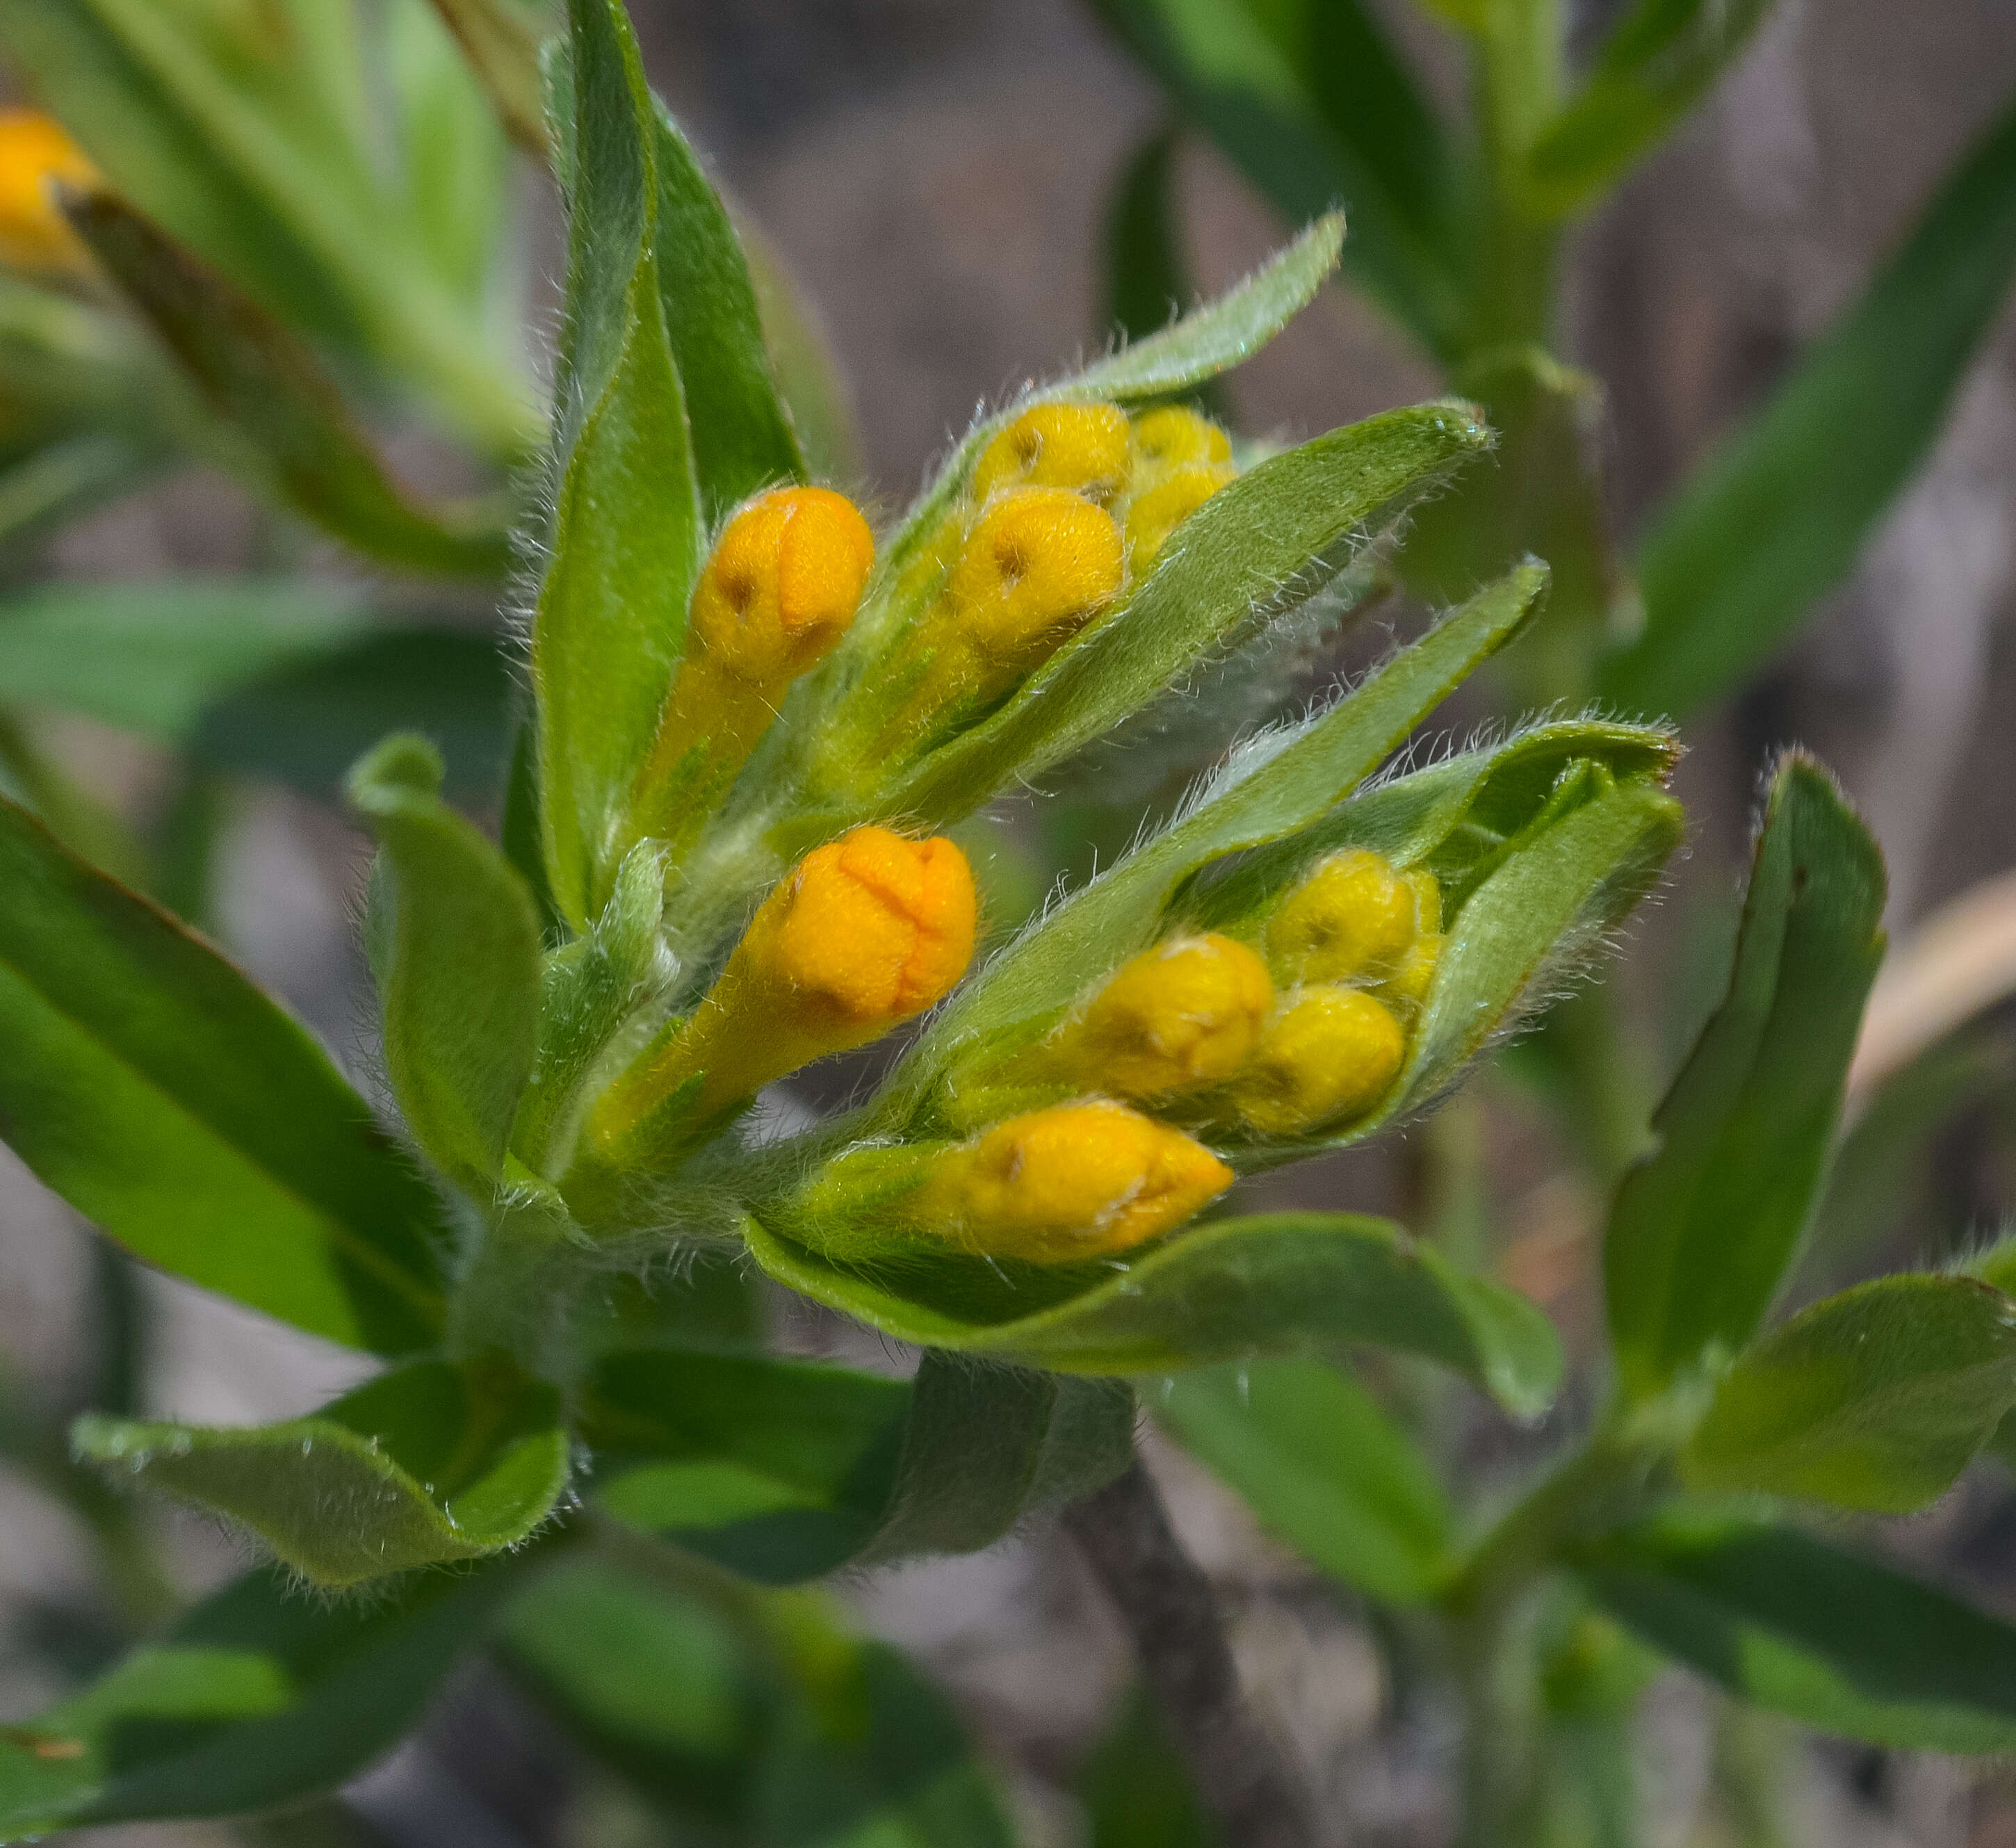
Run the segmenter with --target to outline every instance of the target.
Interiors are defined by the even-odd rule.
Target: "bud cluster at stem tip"
[[[697,1008],[611,1088],[598,1106],[592,1132],[606,1150],[615,1151],[664,1102],[682,1098],[697,1122],[751,1097],[761,1087],[818,1057],[862,1045],[929,1008],[959,980],[972,957],[978,910],[971,870],[957,845],[941,837],[919,841],[869,825],[807,854],[762,904],[712,989]]]
[[[1146,574],[1181,521],[1233,477],[1229,440],[1220,427],[1190,411],[1168,406],[1132,419],[1120,406],[1103,402],[1051,402],[1030,406],[1004,426],[980,452],[966,494],[927,547],[898,596],[921,599],[923,613],[898,649],[891,676],[906,692],[879,741],[883,755],[927,741],[944,721],[985,706],[1018,683]]]
[[[41,112],[17,109],[0,109],[0,265],[40,274],[82,274],[90,267],[88,253],[58,206],[56,189],[59,186],[85,189],[99,184],[100,176],[92,163],[59,123]]]
[[[1010,1116],[931,1156],[898,1209],[907,1227],[986,1255],[1047,1260],[1111,1255],[1172,1229],[1230,1186],[1233,1170],[1205,1144],[1219,1133],[1274,1140],[1303,1137],[1365,1115],[1389,1093],[1406,1061],[1409,1023],[1422,1006],[1441,946],[1439,888],[1425,870],[1398,870],[1376,853],[1355,848],[1330,856],[1278,902],[1258,929],[1258,946],[1218,933],[1174,936],[1124,964],[1041,1042],[1009,1059],[975,1088],[1009,1097],[1035,1086],[1080,1091],[1077,1100]],[[1150,1111],[1177,1115],[1184,1126],[1158,1121]]]

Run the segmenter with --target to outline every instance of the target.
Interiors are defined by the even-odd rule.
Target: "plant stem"
[[[1143,1676],[1230,1848],[1315,1848],[1314,1821],[1299,1779],[1240,1695],[1236,1667],[1208,1580],[1180,1548],[1154,1485],[1137,1459],[1124,1474],[1068,1511],[1064,1523],[1118,1608],[1134,1643]]]

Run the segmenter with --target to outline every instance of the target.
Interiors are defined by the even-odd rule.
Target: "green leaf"
[[[491,843],[441,801],[441,758],[426,741],[409,737],[391,739],[358,765],[348,781],[349,798],[380,840],[391,881],[390,963],[380,973],[387,1065],[403,1112],[419,1144],[458,1183],[481,1196],[497,1181],[512,1121],[532,1072],[539,1013],[541,931],[535,903],[524,882]]]
[[[1431,1596],[1450,1559],[1454,1518],[1430,1462],[1412,1438],[1362,1386],[1314,1359],[1283,1359],[1198,1371],[1168,1382],[1150,1401],[1158,1418],[1187,1449],[1246,1500],[1265,1526],[1322,1569],[1369,1596],[1396,1604],[1418,1602]]]
[[[502,578],[511,560],[502,517],[466,509],[427,507],[393,481],[311,349],[301,337],[110,194],[97,192],[71,206],[70,218],[98,258],[178,358],[214,413],[239,439],[227,447],[227,457],[296,513],[375,559],[415,571],[488,578]]]
[[[549,1555],[552,1543],[459,1574],[416,1573],[376,1598],[337,1602],[304,1597],[277,1571],[259,1571],[229,1585],[185,1615],[163,1638],[134,1652],[90,1688],[26,1722],[0,1729],[0,1836],[16,1841],[58,1829],[113,1822],[226,1815],[279,1807],[323,1792],[360,1772],[412,1726],[457,1658],[479,1637],[501,1605]]]
[[[1522,197],[1528,210],[1561,217],[1593,204],[1617,185],[1641,157],[1663,139],[1737,59],[1774,0],[1638,0],[1611,30],[1580,87],[1540,130],[1527,154]]]
[[[448,791],[457,799],[477,805],[491,800],[506,769],[515,683],[510,663],[490,637],[416,627],[369,631],[320,654],[280,665],[216,701],[204,712],[187,747],[200,761],[221,769],[278,779],[320,800],[335,798],[344,776],[362,754],[392,731],[417,731],[431,739],[446,759]]]
[[[1086,1760],[1077,1779],[1075,1792],[1089,1828],[1086,1848],[1222,1848],[1222,1839],[1197,1793],[1190,1764],[1175,1746],[1149,1691],[1137,1683],[1123,1695],[1117,1714]]]
[[[767,1594],[696,1572],[684,1586],[669,1572],[644,1572],[612,1560],[576,1558],[543,1577],[512,1608],[505,1639],[506,1666],[567,1731],[694,1839],[743,1848],[828,1848],[843,1841],[887,1848],[1009,1848],[1012,1838],[951,1708],[894,1650],[852,1636],[833,1605],[809,1593]]]
[[[1732,691],[1773,654],[1820,596],[1852,570],[1865,539],[1939,434],[1956,387],[2003,299],[2016,256],[2016,110],[2004,114],[1946,181],[1904,243],[1857,302],[1807,350],[1765,409],[1712,456],[1654,514],[1636,560],[1645,611],[1643,632],[1603,669],[1604,697],[1624,706],[1682,712]]]
[[[1690,1486],[1707,1492],[1766,1492],[1873,1513],[1907,1513],[1928,1505],[1948,1490],[2016,1400],[2016,1306],[1997,1291],[1969,1278],[1899,1275],[1876,1280],[1813,1306],[1745,1351],[1719,1382],[1707,1414],[1680,1457],[1682,1476]]]
[[[1528,567],[1480,594],[1285,742],[1265,737],[1204,792],[1182,819],[1066,900],[1008,947],[941,1011],[890,1083],[890,1101],[881,1113],[897,1118],[963,1043],[1071,1005],[1093,971],[1115,966],[1153,941],[1177,887],[1211,863],[1312,827],[1350,794],[1474,668],[1510,640],[1529,618],[1546,582],[1544,567]]]
[[[520,0],[434,0],[434,4],[490,97],[499,118],[513,140],[536,158],[545,158],[548,147],[539,60],[539,44],[548,28],[544,8]]]
[[[1883,1745],[1964,1753],[2005,1752],[2016,1743],[2016,1629],[1931,1587],[1787,1529],[1737,1520],[1671,1518],[1610,1535],[1579,1551],[1575,1569],[1600,1601],[1638,1636],[1741,1698],[1832,1733]]]
[[[660,126],[627,20],[613,0],[571,0],[570,80],[555,93],[575,99],[577,152],[571,173],[567,322],[561,348],[555,462],[556,501],[532,641],[532,672],[539,702],[544,837],[555,902],[577,930],[600,908],[615,870],[606,860],[638,769],[647,753],[682,644],[688,596],[703,560],[705,536],[687,405],[667,324],[657,253],[664,228]]]
[[[211,702],[275,669],[322,653],[355,636],[365,616],[356,599],[330,585],[304,578],[155,578],[131,583],[54,582],[38,587],[0,608],[0,688],[12,704],[62,708],[172,745],[184,744]]]
[[[143,485],[174,459],[173,448],[163,441],[88,432],[51,442],[0,468],[0,546],[16,547]]]
[[[940,822],[970,812],[1017,777],[1033,776],[1106,733],[1214,657],[1253,639],[1283,610],[1306,600],[1327,561],[1342,560],[1399,521],[1409,508],[1489,445],[1489,435],[1467,406],[1449,401],[1384,414],[1326,435],[1260,463],[1212,495],[1185,522],[1183,545],[1172,547],[1120,609],[1056,654],[998,713],[931,753],[877,803],[884,812]]]
[[[1536,1414],[1550,1400],[1560,1378],[1561,1353],[1550,1324],[1529,1302],[1492,1281],[1467,1275],[1387,1221],[1348,1213],[1287,1212],[1210,1222],[1177,1235],[1136,1260],[1089,1266],[1045,1266],[949,1259],[929,1268],[911,1259],[886,1282],[859,1265],[842,1269],[750,1221],[744,1230],[756,1262],[772,1277],[898,1340],[1068,1374],[1130,1375],[1172,1373],[1217,1362],[1364,1342],[1425,1356],[1465,1374],[1517,1416]]]
[[[1823,770],[1809,759],[1795,756],[1773,777],[1755,856],[1729,991],[1653,1119],[1657,1147],[1625,1176],[1611,1210],[1604,1260],[1611,1329],[1626,1390],[1648,1396],[1708,1354],[1743,1347],[1761,1324],[1805,1233],[1823,1177],[1865,998],[1883,953],[1884,870],[1876,845]]]
[[[658,200],[657,258],[665,326],[685,391],[696,473],[707,517],[718,521],[739,503],[762,488],[804,480],[806,467],[772,376],[756,293],[736,230],[694,152],[667,111],[653,100]]]
[[[754,288],[771,372],[809,474],[818,480],[847,483],[865,473],[859,432],[844,374],[816,310],[782,256],[751,218],[736,214],[734,222]]]
[[[1095,9],[1286,218],[1301,222],[1342,203],[1350,214],[1352,232],[1345,260],[1348,274],[1431,352],[1442,351],[1460,314],[1453,275],[1421,213],[1425,199],[1397,196],[1392,183],[1409,158],[1389,137],[1395,114],[1413,110],[1378,79],[1401,69],[1389,56],[1377,75],[1363,58],[1370,30],[1353,35],[1363,75],[1325,80],[1339,114],[1327,116],[1304,72],[1244,7],[1229,0],[1099,0]],[[1385,93],[1384,121],[1360,112],[1366,94]],[[1338,91],[1340,81],[1359,94],[1348,99]]]
[[[821,1576],[847,1562],[979,1550],[1002,1537],[1028,1514],[1087,1493],[1125,1468],[1132,1454],[1132,1397],[1119,1387],[926,1356],[913,1383],[811,1363],[654,1349],[605,1356],[589,1381],[583,1433],[597,1451],[596,1503],[609,1513],[760,1582],[784,1585]]]
[[[497,1356],[473,1363],[425,1361],[381,1375],[305,1418],[265,1426],[208,1428],[85,1415],[73,1429],[74,1454],[124,1486],[164,1493],[246,1526],[283,1562],[318,1586],[344,1588],[418,1567],[468,1560],[521,1544],[549,1518],[570,1473],[570,1443],[556,1389]]]
[[[329,1339],[392,1355],[432,1345],[441,1321],[438,1205],[326,1054],[299,1024],[176,921],[74,858],[16,805],[0,802],[0,1133],[42,1181],[144,1259]]]
[[[1107,210],[1103,240],[1106,324],[1129,342],[1139,341],[1161,330],[1191,301],[1193,294],[1172,187],[1178,131],[1171,126],[1150,136],[1128,160]]]

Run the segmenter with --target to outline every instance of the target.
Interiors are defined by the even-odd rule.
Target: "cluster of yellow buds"
[[[948,517],[898,592],[923,606],[923,617],[901,646],[891,671],[908,693],[882,740],[891,751],[924,741],[949,717],[984,708],[1026,677],[1146,573],[1179,523],[1234,476],[1228,438],[1217,425],[1189,410],[1167,406],[1134,418],[1112,403],[1053,402],[1030,406],[999,430],[978,456],[965,497]]]
[[[88,271],[90,259],[85,247],[59,207],[55,189],[59,185],[85,190],[100,183],[97,168],[59,124],[40,111],[0,109],[0,265],[41,275],[76,275]]]
[[[667,696],[655,740],[639,777],[632,835],[677,841],[692,830],[747,758],[791,683],[829,654],[845,634],[859,608],[874,557],[874,536],[859,509],[842,495],[818,487],[786,487],[761,494],[740,508],[722,529],[690,597],[685,651]]]
[[[1276,906],[1256,946],[1217,932],[1174,936],[1127,962],[1039,1044],[1008,1059],[979,1093],[1009,1096],[1034,1088],[1082,1093],[1075,1100],[1008,1117],[934,1155],[898,1210],[907,1226],[990,1255],[1049,1260],[1113,1254],[1174,1228],[1231,1185],[1233,1170],[1200,1139],[1219,1131],[1284,1140],[1361,1118],[1389,1093],[1405,1061],[1409,1024],[1424,998],[1441,946],[1438,885],[1425,870],[1398,870],[1377,853],[1352,848],[1325,859]],[[1180,1116],[1195,1134],[1145,1113],[1149,1108]]]
[[[764,1086],[819,1057],[863,1045],[934,1005],[963,977],[973,954],[978,916],[974,881],[963,853],[943,837],[916,841],[881,827],[866,825],[805,856],[761,905],[711,989],[689,1016],[673,1025],[599,1100],[590,1125],[590,1135],[604,1156],[616,1158],[639,1136],[657,1143],[666,1111],[682,1122],[704,1123],[749,1099]]]

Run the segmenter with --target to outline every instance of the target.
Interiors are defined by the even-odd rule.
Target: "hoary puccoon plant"
[[[1353,1356],[1385,1349],[1376,1383],[1452,1374],[1530,1424],[1560,1384],[1556,1335],[1531,1302],[1390,1222],[1349,1212],[1243,1212],[1243,1182],[1422,1117],[1499,1041],[1593,972],[1681,840],[1669,729],[1588,711],[1410,753],[1424,722],[1546,603],[1547,565],[1521,561],[1292,721],[1269,722],[1287,674],[1384,585],[1408,517],[1491,448],[1492,429],[1460,399],[1390,412],[1277,452],[1246,448],[1197,407],[1211,379],[1273,337],[1336,264],[1344,226],[1323,218],[1230,294],[977,420],[902,518],[880,524],[809,470],[771,369],[741,243],[679,131],[646,88],[627,20],[611,0],[578,0],[545,55],[550,147],[571,228],[549,464],[520,531],[528,695],[495,841],[444,800],[441,756],[419,735],[387,738],[350,773],[347,800],[377,843],[362,931],[382,1017],[383,1110],[354,1090],[303,1028],[176,918],[77,857],[20,805],[0,808],[0,1124],[34,1173],[141,1259],[383,1365],[308,1416],[248,1428],[83,1418],[73,1451],[111,1483],[206,1510],[267,1558],[59,1705],[0,1729],[0,1831],[12,1840],[103,1822],[270,1810],[340,1785],[403,1735],[463,1654],[488,1649],[617,1773],[710,1840],[1003,1844],[1009,1828],[941,1707],[891,1652],[853,1642],[808,1584],[837,1569],[975,1549],[1127,1480],[1144,1408],[1244,1493],[1287,1539],[1424,1635],[1465,1705],[1470,1839],[1563,1841],[1577,1798],[1562,1739],[1615,1734],[1662,1652],[1756,1702],[1865,1739],[1972,1751],[2016,1741],[2016,1630],[1789,1522],[1795,1504],[1895,1512],[1940,1495],[2016,1401],[2016,1324],[1996,1252],[1962,1274],[1885,1278],[1773,1322],[1827,1159],[1861,1003],[1880,956],[1881,863],[1823,770],[1795,757],[1769,780],[1730,985],[1615,1194],[1605,1258],[1613,1361],[1606,1397],[1523,1496],[1463,1508]],[[1021,922],[992,914],[971,820],[999,799],[1185,758],[1212,766],[1119,856]],[[759,1278],[916,1349],[906,1378],[773,1355],[753,1319]],[[43,248],[69,261],[121,220],[83,166]],[[847,1105],[815,1115],[774,1086],[819,1061],[864,1050]],[[33,231],[55,204],[33,191],[0,206]]]

